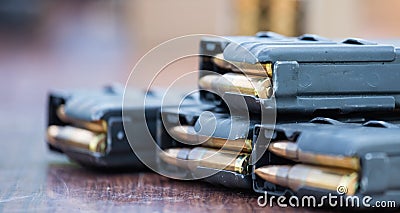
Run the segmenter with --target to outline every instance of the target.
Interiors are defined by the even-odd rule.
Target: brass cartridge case
[[[344,168],[351,169],[356,171],[360,170],[360,162],[359,158],[355,157],[341,156],[329,155],[319,154],[301,151],[298,147],[296,143],[284,141],[277,141],[279,142],[274,142],[269,145],[268,149],[273,153],[279,156],[287,158],[295,161],[312,164]]]
[[[333,191],[337,192],[340,188],[344,194],[350,195],[354,195],[358,186],[358,173],[350,170],[328,167],[323,167],[299,164],[292,166],[285,165],[281,166],[266,166],[256,169],[255,172],[261,178],[269,182],[289,188],[296,191],[305,186],[322,189]]]
[[[99,132],[107,132],[107,125],[106,121],[102,120],[89,122],[90,121],[85,121],[72,118],[67,116],[65,112],[65,107],[66,106],[63,105],[59,106],[56,112],[57,115],[60,120],[66,123],[69,123],[74,125],[74,126],[90,130],[90,131]]]
[[[249,95],[265,99],[271,97],[272,93],[272,88],[270,78],[266,77],[251,75],[246,75],[234,73],[229,73],[222,75],[207,75],[199,79],[199,85],[201,89],[209,90],[218,94],[222,95],[225,93],[233,93]]]
[[[47,132],[47,138],[50,143],[56,146],[68,146],[69,148],[85,150],[92,152],[101,153],[105,153],[106,149],[106,134],[102,133],[95,133],[88,130],[78,128],[69,126],[57,126],[53,125],[48,127]]]
[[[219,150],[208,148],[201,147],[197,147],[192,149],[180,148],[174,148],[168,149],[159,155],[162,160],[173,165],[194,170],[199,166],[204,167],[224,170],[233,171],[242,174],[248,174],[247,167],[249,158],[248,154],[238,154],[234,152],[225,150]]]
[[[203,135],[199,135],[192,126],[175,126],[169,130],[169,132],[173,138],[181,142],[189,143],[194,145],[201,144],[201,146],[209,147],[214,148],[230,150],[249,153],[252,151],[251,140],[246,138],[240,138],[233,140],[226,139],[207,136]]]

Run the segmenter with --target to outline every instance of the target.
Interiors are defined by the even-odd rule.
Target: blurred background
[[[12,196],[31,199],[30,203],[37,204],[40,196],[45,197],[46,173],[57,174],[49,164],[60,163],[60,158],[48,153],[45,143],[45,135],[47,100],[47,94],[50,89],[87,88],[99,87],[114,82],[125,83],[134,65],[147,51],[166,40],[189,34],[242,35],[253,35],[258,31],[274,31],[289,36],[311,33],[327,37],[340,39],[351,36],[369,39],[399,40],[400,36],[399,18],[400,0],[327,0],[321,1],[301,0],[204,0],[200,1],[190,0],[182,1],[172,0],[0,0],[0,107],[0,143],[2,147],[0,153],[0,204]],[[176,66],[171,66],[166,77],[172,79],[187,70],[192,71],[197,68],[196,60],[187,60]],[[195,77],[182,86],[197,87]],[[35,198],[25,196],[30,192],[35,194]],[[166,86],[163,81],[159,81],[160,86]],[[141,73],[140,77],[145,77],[147,73]],[[139,89],[145,86],[138,84]]]
[[[30,99],[30,94],[40,92],[44,95],[48,88],[56,87],[60,88],[98,86],[114,81],[125,82],[136,61],[149,50],[162,42],[175,37],[194,33],[225,35],[254,35],[257,31],[268,30],[294,37],[303,33],[312,33],[327,37],[339,39],[350,36],[371,39],[392,39],[400,36],[400,30],[397,21],[400,16],[397,12],[400,7],[400,2],[396,0],[326,0],[322,1],[270,0],[222,0],[184,1],[172,0],[162,1],[150,0],[144,1],[128,0],[1,0],[0,5],[0,71],[6,84],[1,84],[3,97],[16,98]],[[36,98],[28,101],[36,101]]]
[[[257,31],[268,30],[291,36],[299,35],[303,33],[312,33],[327,37],[339,39],[350,36],[372,39],[395,39],[400,37],[400,29],[398,25],[400,1],[394,0],[326,0],[322,1],[270,0],[221,0],[185,1],[171,0],[163,1],[149,0],[145,1],[131,0],[1,0],[0,4],[0,102],[0,116],[13,115],[13,119],[0,124],[7,127],[30,128],[39,120],[28,121],[24,118],[34,107],[41,113],[37,114],[41,125],[44,125],[46,94],[51,88],[97,87],[113,82],[125,83],[131,70],[139,58],[152,48],[164,41],[180,36],[197,33],[223,35],[254,35]],[[192,69],[197,68],[196,62],[189,62],[175,69]],[[174,78],[174,70],[170,70],[169,78]],[[196,78],[191,83],[196,84]],[[140,88],[145,85],[135,85]]]

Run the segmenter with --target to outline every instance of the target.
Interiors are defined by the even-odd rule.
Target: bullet
[[[253,75],[267,76],[271,78],[272,78],[272,63],[259,63],[253,64],[241,62],[228,61],[224,59],[223,55],[222,53],[216,55],[212,58],[212,62],[217,66],[224,69],[231,70],[231,71]]]
[[[68,117],[65,112],[65,107],[66,106],[62,105],[58,107],[56,113],[59,119],[64,122],[73,124],[75,126],[86,129],[96,132],[107,132],[107,125],[106,121],[102,120],[90,122],[76,119]]]
[[[234,73],[227,73],[223,75],[207,75],[199,79],[199,84],[200,88],[212,91],[218,94],[231,93],[237,93],[255,96],[264,99],[269,98],[272,94],[272,89],[271,85],[270,78],[266,77],[251,75],[246,75]]]
[[[172,149],[163,150],[165,151],[159,153],[159,157],[165,162],[168,164],[174,165],[183,168],[188,168],[189,166],[187,161],[183,161],[188,159],[187,158],[187,157],[191,150],[192,149],[186,148],[170,148]]]
[[[351,170],[337,168],[312,166],[310,165],[297,164],[293,166],[284,165],[282,166],[267,166],[259,168],[255,170],[256,175],[269,182],[292,189],[293,191],[297,191],[301,188],[306,186],[316,188],[334,191],[341,189],[346,195],[354,195],[358,186],[358,174]]]
[[[299,149],[296,143],[285,141],[280,141],[269,144],[268,150],[275,154],[295,161],[313,164],[344,168],[353,170],[358,171],[360,170],[360,162],[359,158],[355,157],[338,156],[330,155],[317,154],[308,152],[304,152]]]
[[[192,149],[184,148],[173,148],[165,150],[159,154],[160,158],[167,163],[180,167],[195,170],[198,166],[217,169],[232,171],[242,174],[247,174],[248,172],[247,167],[249,158],[248,154],[241,153],[239,154],[231,151],[225,150],[220,150],[208,148],[201,147],[197,147]]]
[[[199,135],[195,130],[193,126],[175,126],[169,130],[170,135],[176,140],[194,145],[197,145],[201,143],[201,146],[209,147],[214,148],[223,149],[241,152],[245,152],[249,153],[252,151],[251,140],[246,138],[241,138],[234,140],[232,140],[221,138],[212,137],[203,135]]]
[[[218,54],[212,57],[212,60],[213,64],[214,64],[219,67],[225,69],[231,70],[233,65],[232,63],[227,61],[226,59],[225,61],[223,54],[221,53],[219,54]]]
[[[78,128],[70,126],[57,126],[53,125],[48,127],[47,132],[47,138],[50,143],[56,146],[66,146],[70,148],[74,148],[86,150],[92,152],[105,153],[106,147],[106,134],[102,133],[95,133],[88,130]]]

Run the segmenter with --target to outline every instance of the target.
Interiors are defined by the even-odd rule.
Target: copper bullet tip
[[[282,141],[278,141],[278,142],[271,143],[268,148],[268,150],[277,155],[283,157],[295,160],[298,158],[297,153],[298,147],[295,143],[291,142]]]
[[[292,166],[281,165],[279,166],[266,166],[259,168],[255,170],[256,175],[269,182],[280,185],[285,186],[287,186],[286,182],[287,176],[291,167]]]
[[[210,90],[212,90],[213,86],[212,87],[213,82],[217,81],[220,78],[219,75],[206,75],[199,79],[199,85],[201,89]]]

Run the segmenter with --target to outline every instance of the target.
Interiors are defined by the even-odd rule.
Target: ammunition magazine
[[[316,118],[307,123],[294,123],[278,124],[274,127],[265,125],[256,125],[254,137],[254,149],[265,149],[265,145],[266,141],[290,141],[296,144],[301,152],[314,153],[323,156],[335,156],[350,157],[359,159],[361,166],[357,172],[359,177],[356,190],[355,195],[361,198],[365,196],[371,196],[373,200],[393,200],[400,204],[400,186],[397,178],[400,174],[399,170],[400,166],[400,153],[397,148],[400,144],[397,139],[400,135],[399,126],[383,121],[370,121],[362,124],[358,123],[343,123],[336,120],[325,118]],[[255,192],[261,193],[268,192],[268,194],[277,196],[284,195],[293,195],[302,196],[311,195],[322,196],[330,193],[336,195],[344,195],[334,191],[306,185],[294,191],[286,187],[274,184],[261,178],[253,172],[253,188]],[[271,165],[294,165],[300,163],[273,153],[267,150],[261,156],[252,156],[261,158],[253,166],[253,171],[264,166]],[[271,139],[264,136],[269,133],[273,131]],[[333,168],[327,166],[323,168]],[[253,152],[257,155],[259,152]],[[314,165],[319,164],[316,161]]]
[[[200,106],[182,107],[178,113],[176,110],[164,110],[160,115],[158,126],[157,125],[158,136],[157,140],[161,149],[166,150],[172,148],[192,148],[197,147],[201,144],[192,145],[183,143],[170,135],[167,128],[183,125],[193,127],[198,133],[216,138],[229,139],[227,140],[247,139],[251,141],[252,135],[252,129],[256,122],[253,121],[249,123],[250,129],[245,129],[238,125],[233,126],[231,122],[229,114],[223,111],[219,112],[213,111],[214,107],[199,105]],[[217,185],[220,185],[231,188],[238,188],[251,189],[251,174],[246,172],[241,173],[233,171],[202,166],[197,166],[194,170],[164,162],[161,158],[158,158],[158,165],[168,176],[183,179],[196,179],[204,174],[214,174],[201,180]],[[213,116],[200,116],[204,112],[211,113]],[[227,152],[230,152],[229,147],[225,147],[226,149],[222,148]],[[245,165],[245,170],[249,171],[249,165]],[[226,146],[230,142],[228,140],[225,145]],[[234,124],[239,124],[239,120]]]
[[[204,70],[199,77],[201,79],[212,72],[223,75],[229,73],[238,73],[228,67],[221,66],[213,57],[223,57],[227,63],[232,63],[231,67],[240,66],[236,63],[246,64],[242,67],[244,72],[252,65],[260,64],[261,69],[260,74],[270,79],[273,95],[265,97],[245,92],[241,94],[242,89],[233,90],[236,84],[232,84],[232,88],[228,90],[222,90],[222,94],[217,95],[209,91],[200,91],[200,97],[203,102],[210,103],[222,107],[226,107],[226,102],[220,96],[231,103],[240,97],[245,99],[247,106],[231,104],[231,107],[247,108],[251,113],[258,113],[273,106],[277,111],[278,120],[287,116],[295,115],[300,118],[333,115],[345,115],[355,113],[367,115],[372,112],[384,112],[394,115],[400,104],[400,87],[398,83],[399,77],[398,70],[400,69],[399,50],[393,46],[378,44],[360,39],[349,38],[341,42],[334,42],[317,36],[307,35],[296,37],[285,37],[271,33],[261,33],[253,37],[234,36],[218,39],[204,38],[200,45],[200,54],[204,54],[200,63],[200,70]],[[270,68],[264,68],[265,64],[270,64]],[[256,92],[262,89],[255,87]],[[250,74],[255,74],[252,70]]]
[[[139,117],[143,115],[143,111],[139,105],[145,94],[142,92],[137,91],[134,99],[129,106],[125,106],[124,117],[122,117],[123,91],[112,87],[107,87],[101,90],[61,92],[53,92],[49,94],[48,122],[48,126],[76,126],[80,128],[84,128],[90,126],[81,124],[89,124],[104,123],[106,128],[104,132],[106,136],[104,152],[100,152],[83,148],[78,146],[74,146],[73,143],[55,143],[48,140],[48,145],[51,150],[65,153],[70,159],[88,167],[104,169],[122,169],[129,168],[142,169],[146,168],[134,153],[129,143],[125,134],[124,123],[129,126],[130,131],[135,131]],[[161,94],[157,92],[148,92],[146,98],[147,102],[145,112],[147,125],[151,135],[155,138],[156,132],[156,118],[161,105]],[[136,151],[143,153],[150,159],[154,159],[154,150],[148,147],[147,139],[143,136],[143,132],[136,132],[137,136],[143,138],[142,143],[138,144]],[[188,102],[184,103],[193,104],[196,102],[195,97],[189,97]],[[60,107],[62,107],[64,112],[64,116],[60,116]]]

